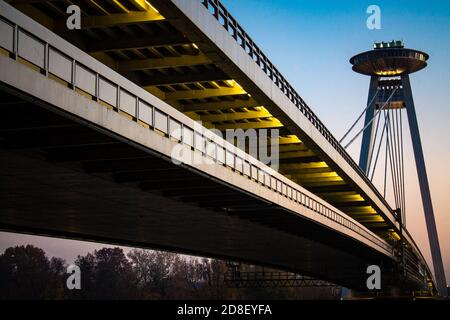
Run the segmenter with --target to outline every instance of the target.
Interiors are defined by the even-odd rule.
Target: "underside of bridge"
[[[10,0],[9,3],[99,60],[195,120],[199,120],[207,127],[224,131],[228,129],[279,129],[280,171],[286,176],[324,199],[387,240],[400,238],[384,215],[373,203],[324,152],[318,149],[312,140],[291,129],[286,118],[279,114],[277,107],[267,101],[256,86],[251,84],[244,73],[235,65],[195,27],[171,1],[157,0],[91,0],[87,1],[73,0],[34,0],[28,1]],[[67,15],[65,10],[71,3],[81,7],[82,29],[69,31],[65,26]]]
[[[364,290],[367,264],[383,265],[383,285],[385,289],[396,281],[393,260],[374,250],[369,250],[361,242],[302,218],[268,202],[182,166],[176,165],[162,156],[126,143],[113,133],[87,125],[81,120],[61,113],[55,108],[26,100],[24,95],[1,86],[0,149],[0,201],[2,205],[0,229],[142,247],[159,248],[200,255],[236,260],[279,268],[311,276],[356,289]]]
[[[175,166],[167,157],[121,136],[58,109],[59,104],[49,105],[3,83],[0,87],[1,114],[0,121],[0,200],[3,204],[0,229],[144,247],[161,248],[193,254],[226,258],[278,268],[318,278],[349,287],[364,290],[367,264],[381,265],[388,274],[383,280],[385,289],[393,282],[411,290],[422,286],[418,256],[402,254],[406,267],[362,243],[314,220],[309,220],[254,194],[252,188],[233,187],[225,182],[186,166]],[[178,0],[30,0],[9,0],[13,6],[192,119],[200,121],[205,127],[223,132],[228,129],[258,129],[279,130],[280,173],[322,198],[392,244],[397,258],[402,249],[397,245],[399,237],[391,219],[376,197],[367,195],[368,189],[355,181],[355,174],[346,172],[316,141],[275,104],[239,65],[234,64],[175,4]],[[139,101],[134,115],[93,96],[49,71],[7,50],[0,49],[0,54],[4,54],[70,89],[86,101],[96,101],[102,109],[111,109],[147,128],[148,124],[138,119]],[[80,5],[82,17],[82,29],[69,31],[66,27],[66,7],[72,4]],[[200,4],[197,9],[205,10],[200,1],[190,0],[192,5]],[[227,19],[233,20],[221,6],[218,20],[225,11]],[[401,277],[403,266],[412,277]],[[242,148],[248,153],[252,151],[248,145]],[[21,38],[26,32],[19,31],[17,37]],[[117,88],[126,88],[127,84],[123,83]]]

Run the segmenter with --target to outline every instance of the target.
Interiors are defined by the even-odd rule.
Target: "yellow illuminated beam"
[[[356,207],[346,207],[345,210],[346,211],[357,214],[363,214],[376,215],[377,213],[375,209],[373,207],[369,206],[358,206]]]
[[[213,88],[218,89],[221,87],[216,81],[212,81],[208,82]]]
[[[179,107],[179,110],[183,112],[188,112],[207,111],[227,109],[231,109],[256,107],[260,105],[258,102],[253,99],[244,100],[240,99],[238,99],[231,101],[221,101],[213,102],[199,103],[184,105]]]
[[[394,239],[398,241],[399,240],[402,238],[395,232],[392,232],[391,234],[394,238]]]
[[[140,59],[125,61],[120,62],[118,67],[120,72],[134,71],[139,70],[145,70],[165,68],[172,67],[191,66],[207,64],[212,63],[206,56],[202,55],[194,56],[189,56],[185,55],[178,57],[168,57],[153,59]]]
[[[365,200],[363,197],[358,194],[354,194],[356,195],[350,195],[332,196],[322,196],[325,198],[329,201],[338,203],[343,202],[364,202]]]
[[[361,218],[356,219],[358,222],[363,224],[368,223],[372,223],[376,222],[380,223],[381,222],[385,222],[385,220],[380,216],[369,216],[364,218],[359,219]]]
[[[284,174],[298,175],[302,174],[313,173],[321,173],[332,172],[332,170],[330,168],[326,167],[324,168],[313,168],[293,169],[280,169],[280,173],[281,172]]]
[[[278,146],[278,150],[283,153],[286,152],[302,151],[306,151],[310,148],[307,148],[304,144],[300,143],[295,143],[297,144],[282,144]]]
[[[356,209],[364,207],[362,206],[346,206],[348,207],[338,205],[341,210],[344,211],[345,211],[350,214],[356,219],[360,219],[368,217],[374,217],[381,216],[377,213],[366,213],[356,211],[358,210]]]
[[[329,187],[346,185],[346,183],[345,182],[340,180],[336,181],[318,181],[316,180],[302,181],[298,179],[293,179],[302,185],[308,187]]]
[[[327,164],[326,163],[321,161],[321,162],[301,163],[290,163],[280,164],[280,169],[285,170],[305,169],[311,168],[309,169],[318,168],[328,168]]]
[[[318,177],[308,178],[296,177],[297,180],[301,183],[326,183],[326,185],[331,182],[342,182],[342,178],[338,177]]]
[[[249,119],[254,119],[271,117],[271,114],[267,111],[266,110],[260,111],[250,111],[246,112],[240,112],[228,113],[201,115],[201,120],[207,122],[218,122],[229,121]]]
[[[144,1],[150,8],[158,13],[160,12],[149,2],[150,1],[145,0]]]
[[[279,159],[288,159],[306,157],[313,157],[317,155],[313,152],[314,151],[308,150],[306,151],[299,151],[287,152],[283,152],[279,154]]]
[[[130,0],[132,4],[133,4],[136,9],[143,11],[145,11],[149,9],[153,9],[155,11],[157,10],[152,7],[154,6],[151,6],[150,2],[149,2],[145,0]]]
[[[166,93],[166,100],[176,100],[187,99],[185,100],[194,99],[201,99],[215,97],[226,96],[241,95],[246,94],[246,91],[241,88],[237,87],[232,88],[224,87],[223,88],[215,89],[194,90],[186,91],[178,91],[174,92]]]
[[[219,124],[215,124],[214,127],[219,130],[233,129],[235,130],[240,129],[244,130],[251,129],[273,129],[283,127],[283,125],[279,120],[272,118],[274,119],[267,120],[263,120],[256,122],[231,123],[230,124],[224,123]]]
[[[338,197],[345,196],[356,195],[360,195],[354,191],[335,191],[333,192],[324,192],[320,193],[321,197]]]
[[[279,142],[280,145],[285,144],[301,144],[302,142],[297,136],[293,135],[289,135],[289,136],[280,137]]]
[[[114,14],[98,16],[87,16],[82,19],[82,28],[96,28],[117,26],[137,23],[141,23],[161,21],[165,19],[162,15],[153,11],[144,11],[142,12],[134,12]]]
[[[321,173],[302,173],[295,175],[301,179],[320,179],[333,178],[337,177],[341,179],[337,180],[331,180],[334,181],[338,181],[343,180],[334,172],[325,172]]]

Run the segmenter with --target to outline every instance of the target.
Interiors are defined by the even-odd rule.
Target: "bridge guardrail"
[[[189,146],[192,150],[197,151],[217,164],[227,167],[271,190],[356,233],[380,248],[389,255],[393,255],[393,247],[365,227],[311,193],[226,141],[155,97],[143,89],[43,27],[23,14],[22,19],[17,18],[21,13],[9,14],[3,9],[16,10],[0,0],[0,48],[7,52],[12,59],[25,61],[46,76],[63,83],[74,90],[80,91],[94,100],[119,112],[176,142]],[[157,107],[156,102],[166,108]]]

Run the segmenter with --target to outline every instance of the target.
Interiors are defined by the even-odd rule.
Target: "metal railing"
[[[226,167],[243,176],[328,219],[358,234],[383,250],[387,254],[392,256],[394,248],[365,227],[324,201],[220,137],[152,95],[140,87],[104,65],[3,2],[0,1],[0,46],[13,60],[24,60],[45,76],[66,84],[70,88],[81,92],[92,99],[119,112],[157,132],[177,143],[186,146],[194,152],[199,152],[215,164]],[[10,9],[10,14],[5,13],[6,9]]]
[[[296,91],[267,57],[254,42],[231,14],[227,10],[220,0],[200,0],[205,7],[227,31],[232,37],[254,61],[274,83],[303,114],[315,127],[344,159],[359,175],[369,187],[378,197],[395,218],[393,210],[375,186],[371,182],[366,175],[338,141],[304,101]]]

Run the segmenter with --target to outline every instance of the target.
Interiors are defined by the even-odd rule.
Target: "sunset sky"
[[[450,40],[450,1],[376,1],[256,0],[222,0],[226,6],[258,45],[297,90],[318,116],[339,140],[366,105],[369,78],[352,72],[348,59],[359,52],[370,50],[374,41],[404,40],[406,47],[421,50],[430,54],[429,64],[427,68],[411,76],[411,81],[427,167],[447,281],[450,279],[450,147]],[[408,141],[406,148],[406,162],[407,227],[432,266],[420,195],[411,146]],[[70,261],[78,254],[83,254],[100,246],[96,244],[84,244],[74,241],[47,239],[0,233],[0,252],[10,245],[32,243],[43,248],[50,255],[60,256]],[[375,4],[381,8],[381,30],[370,30],[366,28],[367,6]],[[359,154],[360,140],[351,145],[349,152],[357,161]]]

